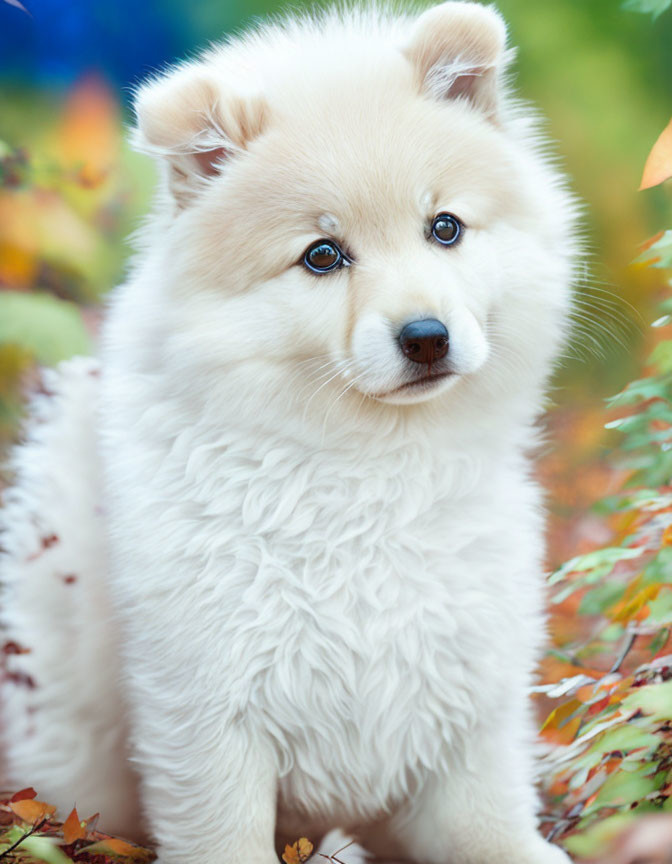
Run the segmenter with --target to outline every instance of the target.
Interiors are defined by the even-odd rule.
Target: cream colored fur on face
[[[544,639],[543,513],[528,457],[551,366],[565,335],[574,252],[574,208],[561,179],[544,156],[533,122],[505,91],[505,27],[492,7],[447,2],[418,16],[400,17],[376,11],[335,12],[260,28],[144,85],[137,94],[137,143],[162,165],[161,191],[129,279],[112,296],[99,361],[74,360],[46,378],[50,394],[37,397],[26,443],[12,456],[18,484],[6,494],[1,570],[6,638],[30,651],[10,654],[2,696],[10,773],[1,785],[36,785],[42,798],[86,814],[99,808],[108,831],[137,832],[137,788],[163,864],[273,864],[275,831],[285,841],[342,828],[377,855],[429,864],[558,864],[569,859],[535,832],[534,734],[527,694]],[[403,324],[417,318],[440,318],[449,329],[452,376],[425,392],[395,390],[414,374],[396,339]],[[305,248],[325,235],[343,246],[352,264],[318,277],[300,265]],[[447,249],[431,239],[429,225],[438,212],[454,213],[466,225],[461,243]]]

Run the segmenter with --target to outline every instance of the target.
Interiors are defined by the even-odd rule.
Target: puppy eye
[[[347,262],[343,253],[339,247],[331,241],[325,240],[320,240],[309,247],[304,254],[303,263],[310,271],[319,274],[327,273],[336,269]]]
[[[463,226],[461,222],[453,215],[446,213],[440,213],[434,219],[432,223],[431,230],[432,235],[437,241],[443,245],[448,246],[454,245],[458,240],[462,234]]]

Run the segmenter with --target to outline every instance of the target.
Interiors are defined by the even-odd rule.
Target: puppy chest
[[[474,641],[486,631],[489,603],[450,605],[448,597],[437,592],[395,591],[389,585],[387,591],[377,592],[378,607],[340,591],[330,598],[296,610],[277,630],[273,661],[255,680],[253,701],[267,712],[280,757],[283,796],[310,813],[335,813],[350,801],[355,813],[375,816],[408,794],[427,770],[434,770],[449,759],[450,746],[482,715],[482,679],[473,656]]]

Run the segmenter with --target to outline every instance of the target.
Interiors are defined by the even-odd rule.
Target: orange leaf
[[[290,844],[286,844],[284,852],[282,856],[282,860],[287,864],[298,864],[299,859],[298,856],[298,850],[291,845]]]
[[[661,230],[654,235],[639,246],[640,254],[650,248],[661,239],[665,235],[665,231]]]
[[[624,599],[608,610],[608,614],[613,621],[627,621],[636,617],[649,601],[656,598],[662,587],[661,583],[656,583],[645,588],[636,593],[634,597],[629,599],[627,590]]]
[[[62,826],[64,840],[66,844],[74,843],[76,840],[85,838],[86,834],[86,822],[82,822],[79,818],[76,808],[73,809]]]
[[[24,248],[0,241],[0,283],[15,289],[28,287],[32,285],[38,273],[38,262],[35,256]]]
[[[313,849],[313,844],[307,838],[303,837],[298,840],[292,845],[287,844],[282,857],[286,864],[304,864],[308,859],[312,853]]]
[[[10,807],[15,814],[24,821],[34,824],[54,814],[57,807],[35,800],[26,799],[15,802],[10,802]]]
[[[115,857],[128,857],[138,861],[148,861],[154,859],[154,854],[143,847],[137,846],[117,838],[109,837],[92,844],[84,847],[81,852],[89,854],[109,855]]]
[[[659,137],[650,153],[645,166],[640,187],[640,191],[656,186],[672,177],[672,120]]]
[[[573,716],[583,708],[583,703],[577,699],[573,699],[553,710],[547,718],[542,727],[541,732],[547,740],[560,744],[568,744],[572,742],[581,724],[581,715]]]

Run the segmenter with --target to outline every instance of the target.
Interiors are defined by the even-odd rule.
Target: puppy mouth
[[[421,377],[405,383],[391,390],[375,394],[375,398],[380,399],[406,392],[425,392],[437,386],[439,382],[453,375],[454,373],[447,371],[427,374]]]

